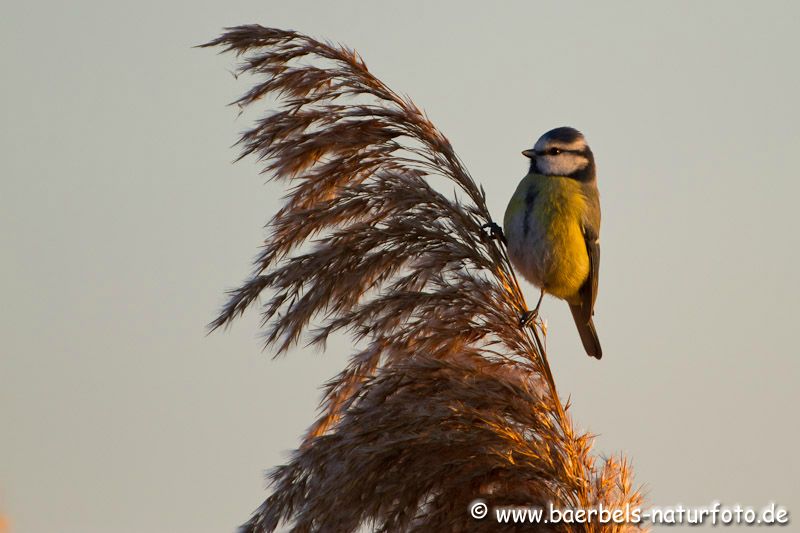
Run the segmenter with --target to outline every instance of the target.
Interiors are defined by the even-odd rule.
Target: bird
[[[600,359],[602,351],[593,320],[594,306],[597,295],[600,253],[599,237],[601,217],[594,156],[582,133],[571,127],[558,127],[547,132],[540,137],[532,149],[525,150],[521,153],[530,159],[529,171],[521,180],[509,202],[504,218],[502,231],[512,265],[527,280],[541,290],[536,308],[522,314],[521,325],[529,325],[537,316],[545,293],[566,301],[569,306],[585,350],[589,356]]]

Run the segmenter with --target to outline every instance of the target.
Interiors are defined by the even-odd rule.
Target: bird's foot
[[[481,229],[488,229],[488,237],[493,240],[499,240],[506,244],[507,242],[502,229],[499,225],[494,222],[490,222],[483,225]]]
[[[527,310],[522,313],[519,323],[521,328],[534,326],[538,322],[541,328],[545,326],[539,318],[539,311],[545,292],[544,287],[540,291],[540,295],[534,310]]]
[[[538,307],[533,310],[528,310],[522,313],[520,317],[519,324],[521,328],[530,327],[534,324],[539,317],[539,312]]]

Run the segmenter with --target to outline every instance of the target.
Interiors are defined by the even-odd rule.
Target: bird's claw
[[[529,327],[533,325],[539,316],[538,308],[533,310],[528,310],[522,313],[520,317],[519,324],[521,328]]]
[[[490,222],[483,225],[480,229],[488,229],[488,238],[495,240],[499,240],[506,244],[507,242],[502,229],[499,225],[494,222]]]

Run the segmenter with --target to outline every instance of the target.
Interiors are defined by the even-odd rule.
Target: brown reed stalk
[[[379,531],[496,531],[494,520],[475,521],[466,513],[469,502],[480,497],[492,504],[546,505],[575,507],[640,505],[641,495],[631,488],[630,472],[624,460],[607,459],[598,465],[590,453],[592,436],[576,433],[558,397],[538,331],[519,328],[519,316],[527,307],[504,247],[485,233],[481,226],[491,221],[482,187],[477,186],[445,138],[409,98],[400,96],[371,74],[357,52],[294,32],[249,25],[231,28],[206,45],[234,52],[243,60],[237,72],[256,75],[259,83],[234,103],[243,109],[266,96],[277,98],[279,106],[240,137],[241,156],[254,155],[271,179],[285,180],[291,186],[283,206],[268,223],[270,232],[250,278],[234,291],[210,329],[226,326],[264,294],[270,295],[261,308],[267,346],[281,355],[303,339],[322,348],[332,332],[349,331],[356,347],[346,368],[325,386],[320,415],[289,463],[271,471],[272,493],[241,531],[266,533],[284,525],[292,531],[356,531],[368,525]],[[551,525],[547,531],[640,531],[632,524]],[[450,180],[462,194],[448,197],[431,186],[433,176]]]

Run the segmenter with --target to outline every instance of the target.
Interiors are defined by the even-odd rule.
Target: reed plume
[[[518,326],[526,304],[503,245],[482,228],[491,221],[484,190],[469,175],[449,142],[410,99],[399,95],[373,75],[355,51],[294,32],[249,25],[232,28],[204,46],[235,52],[242,60],[237,73],[256,75],[258,83],[234,103],[243,109],[266,97],[276,98],[278,107],[240,137],[241,157],[252,155],[264,165],[263,172],[290,185],[284,204],[269,222],[269,236],[255,262],[253,275],[231,294],[210,329],[226,326],[266,294],[260,307],[266,347],[281,355],[301,341],[324,348],[328,336],[341,331],[352,335],[354,351],[345,369],[325,385],[320,415],[288,463],[270,472],[272,493],[241,530],[256,533],[287,527],[293,531],[356,531],[366,526],[379,531],[500,531],[494,519],[475,520],[467,514],[468,503],[480,497],[492,505],[546,505],[567,508],[638,506],[641,500],[624,459],[597,462],[590,452],[593,437],[576,432],[558,397],[542,342],[543,331]],[[542,531],[639,531],[635,524],[552,524]],[[457,191],[450,198],[431,184],[434,179],[451,181]]]

